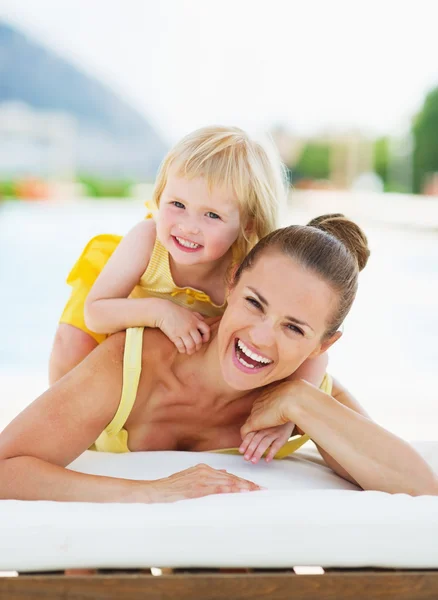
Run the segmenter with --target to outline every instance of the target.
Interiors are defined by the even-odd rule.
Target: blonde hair
[[[210,189],[214,186],[226,186],[232,188],[239,202],[241,221],[241,232],[233,245],[233,261],[239,264],[255,244],[278,226],[278,215],[280,206],[286,203],[286,190],[283,166],[273,143],[262,142],[251,139],[247,133],[237,127],[209,126],[197,130],[187,135],[174,146],[163,160],[158,173],[153,195],[153,203],[157,207],[166,184],[170,167],[175,168],[178,175],[188,178],[204,177]]]

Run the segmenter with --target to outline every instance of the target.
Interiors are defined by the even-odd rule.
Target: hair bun
[[[357,260],[359,272],[366,266],[370,253],[367,237],[361,228],[355,223],[347,218],[343,214],[336,213],[319,216],[313,219],[307,225],[324,231],[336,238],[344,244]]]

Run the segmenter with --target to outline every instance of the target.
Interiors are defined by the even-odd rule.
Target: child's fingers
[[[200,333],[197,329],[190,330],[190,334],[194,342],[196,351],[198,351],[202,346],[203,341],[202,337]]]
[[[210,337],[210,329],[209,325],[202,321],[198,321],[197,325],[197,329],[198,329],[202,336],[202,342],[204,343],[209,341]]]
[[[253,438],[256,434],[256,432],[251,432],[246,435],[239,448],[239,452],[243,454],[245,453],[249,445]]]
[[[172,340],[176,347],[179,353],[185,353],[186,351],[186,349],[183,341],[181,337],[177,337]]]
[[[194,311],[193,314],[199,319],[203,321],[205,320],[205,318],[201,313],[197,312]]]
[[[190,333],[188,333],[182,336],[181,337],[181,338],[184,344],[186,351],[189,355],[193,354],[195,351],[195,343],[192,337],[191,337]]]

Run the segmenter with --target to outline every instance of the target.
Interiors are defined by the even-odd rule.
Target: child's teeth
[[[182,245],[185,247],[192,248],[198,248],[199,246],[200,245],[183,239],[178,237],[176,237],[177,241]]]

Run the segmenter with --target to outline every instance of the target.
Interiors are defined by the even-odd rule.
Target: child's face
[[[166,185],[161,196],[157,222],[157,236],[176,262],[186,265],[213,262],[224,256],[238,237],[241,227],[238,203],[233,191],[225,187],[213,187],[210,191],[204,178],[187,179],[176,175],[170,170]]]

